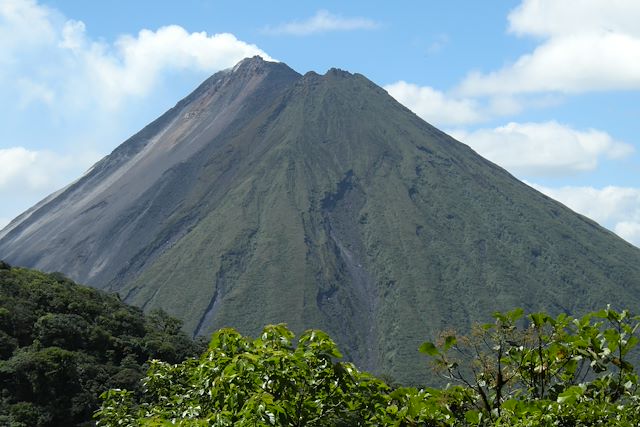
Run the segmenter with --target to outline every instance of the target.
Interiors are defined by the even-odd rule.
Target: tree
[[[436,343],[426,342],[419,349],[431,358],[437,371],[453,384],[443,389],[402,387],[393,388],[371,375],[358,371],[352,364],[337,361],[341,356],[334,342],[325,334],[314,329],[304,332],[294,347],[292,333],[284,325],[268,326],[256,340],[248,338],[231,329],[223,329],[214,334],[207,350],[199,359],[191,359],[176,365],[153,360],[144,381],[144,397],[139,402],[130,390],[110,390],[102,395],[103,403],[96,415],[98,426],[170,426],[370,426],[548,426],[635,426],[640,425],[640,399],[637,376],[631,362],[633,349],[638,343],[637,332],[640,319],[624,311],[618,312],[608,308],[581,318],[564,315],[553,317],[543,313],[535,313],[525,317],[522,310],[494,314],[495,322],[478,326],[466,337],[446,331]]]
[[[148,318],[137,308],[127,306],[112,295],[77,285],[59,273],[47,274],[20,268],[5,268],[0,265],[0,425],[16,427],[84,426],[93,425],[92,416],[99,405],[98,395],[111,388],[126,387],[134,393],[141,393],[140,379],[144,376],[149,358],[159,358],[172,363],[201,354],[205,346],[193,341],[182,331],[180,322],[164,313],[153,313]]]
[[[638,342],[637,334],[640,318],[625,311],[619,312],[609,308],[580,318],[576,318],[562,314],[555,318],[543,313],[534,313],[524,318],[522,310],[494,314],[495,322],[476,326],[470,335],[460,336],[450,333],[443,334],[438,343],[425,342],[419,349],[433,359],[436,370],[448,380],[461,385],[465,392],[456,396],[458,405],[464,409],[466,417],[490,425],[545,425],[552,422],[564,425],[637,425],[639,414],[638,378],[630,359],[631,352]]]
[[[322,331],[310,330],[301,335],[296,346],[292,345],[293,333],[283,325],[267,326],[259,338],[251,340],[230,329],[223,329],[213,335],[208,351],[198,359],[190,359],[177,366],[153,360],[144,382],[146,393],[144,403],[135,406],[130,392],[123,390],[111,390],[103,395],[104,402],[97,416],[99,425],[115,425],[117,420],[126,419],[132,425],[158,425],[175,422],[184,426],[211,425],[223,426],[242,425],[338,426],[371,425],[384,411],[388,387],[381,381],[368,374],[360,372],[350,363],[333,362],[341,356],[334,342]]]

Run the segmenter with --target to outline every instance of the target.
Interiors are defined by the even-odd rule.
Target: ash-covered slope
[[[640,293],[640,251],[601,227],[534,190],[414,115],[365,77],[333,69],[322,76],[311,72],[301,77],[283,65],[253,59],[242,62],[233,72],[215,75],[191,96],[115,151],[78,182],[27,212],[1,233],[0,255],[12,263],[65,272],[81,282],[119,292],[127,301],[148,308],[160,306],[183,319],[189,331],[201,335],[223,326],[234,326],[246,333],[256,333],[265,323],[286,322],[295,330],[312,327],[327,330],[362,368],[388,374],[404,382],[424,380],[430,373],[416,347],[441,328],[468,326],[471,321],[485,319],[490,312],[518,307],[580,313],[610,304],[637,309]]]

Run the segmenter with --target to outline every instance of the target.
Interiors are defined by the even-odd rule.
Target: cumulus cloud
[[[100,155],[94,152],[84,151],[78,151],[68,154],[62,154],[47,150],[33,150],[19,146],[0,149],[0,197],[4,201],[0,206],[0,230],[12,218],[49,194],[67,185],[72,177],[79,177],[88,167],[99,159]]]
[[[87,78],[86,82],[99,89],[98,96],[104,105],[115,107],[127,96],[142,96],[148,93],[157,83],[163,72],[170,70],[190,70],[211,72],[232,66],[243,58],[255,55],[260,55],[268,60],[272,59],[256,46],[238,40],[234,35],[226,33],[210,35],[204,32],[189,33],[184,28],[174,25],[162,27],[155,31],[143,30],[135,36],[126,35],[121,37],[111,46],[87,41],[84,32],[84,24],[69,21],[65,27],[67,34],[60,45],[74,53]]]
[[[500,117],[517,115],[527,108],[541,109],[560,104],[563,100],[562,96],[549,94],[530,96],[516,96],[509,94],[494,94],[490,96],[468,97],[456,95],[456,93],[441,91],[429,86],[423,86],[403,81],[399,81],[384,86],[391,96],[425,120],[437,126],[457,126],[474,124],[488,121]]]
[[[55,26],[60,24],[63,20],[61,15],[54,10],[38,5],[35,0],[2,0],[0,4],[0,61],[6,64],[12,63],[16,56],[40,47],[44,40],[52,40],[56,38],[56,31]]]
[[[12,147],[14,148],[0,149],[0,190],[4,187],[23,170],[28,168],[34,161],[37,155],[37,153],[26,149],[22,147]]]
[[[525,0],[509,14],[509,31],[521,36],[528,35],[543,37],[566,34],[571,34],[594,31],[612,31],[633,34],[640,37],[640,29],[637,24],[640,13],[640,4],[635,0],[616,0],[612,1],[590,0]]]
[[[278,25],[274,27],[267,27],[263,30],[266,34],[305,36],[320,33],[340,31],[367,30],[375,29],[379,27],[378,23],[370,19],[362,17],[356,17],[348,18],[333,14],[325,10],[320,10],[312,17],[303,21],[295,21]]]
[[[4,64],[0,79],[21,82],[16,88],[22,107],[34,102],[55,103],[57,108],[86,107],[90,105],[108,109],[118,107],[127,98],[144,96],[154,88],[165,73],[177,70],[200,71],[210,73],[229,67],[245,57],[259,55],[270,61],[270,56],[256,46],[237,39],[234,35],[227,33],[209,35],[205,32],[189,32],[180,26],[172,25],[153,30],[144,29],[135,35],[123,35],[111,43],[88,38],[84,22],[67,19],[55,10],[42,6],[31,0],[6,0],[0,3],[0,61]]]
[[[55,98],[55,94],[53,90],[48,87],[47,85],[35,82],[27,78],[20,78],[16,81],[16,85],[19,90],[20,95],[18,104],[21,109],[24,109],[28,107],[33,103],[41,103],[50,106],[52,105]]]
[[[640,3],[635,0],[618,0],[610,2],[591,0],[524,0],[509,16],[509,31],[519,36],[533,36],[543,38],[542,43],[531,52],[520,57],[513,63],[490,73],[472,72],[459,84],[458,91],[468,96],[476,96],[492,94],[544,92],[577,93],[605,90],[640,89],[640,28],[637,24],[640,20]]]
[[[384,87],[394,98],[425,120],[437,126],[448,125],[459,125],[479,122],[483,120],[484,116],[477,101],[472,99],[458,98],[451,97],[440,91],[428,86],[420,86],[403,81],[399,81]]]
[[[623,221],[615,224],[614,230],[618,235],[636,246],[640,247],[640,221],[635,222],[627,221]]]
[[[462,131],[451,131],[452,136],[469,145],[481,155],[515,173],[531,176],[559,176],[594,170],[601,159],[621,159],[633,153],[633,146],[616,140],[605,132],[593,129],[577,130],[554,121],[538,123],[519,123],[511,122],[504,126],[491,129],[481,129],[470,132]]]
[[[640,188],[609,186],[600,189],[592,187],[567,186],[559,188],[553,188],[530,184],[536,189],[561,202],[575,211],[584,215],[611,229],[622,238],[635,245],[640,247]]]
[[[0,191],[3,195],[17,189],[22,192],[30,192],[39,193],[53,191],[65,183],[61,181],[61,176],[67,169],[75,169],[77,163],[84,163],[81,154],[77,157],[69,155],[65,156],[46,150],[32,150],[22,147],[11,147],[0,150]],[[86,161],[96,161],[95,156]]]

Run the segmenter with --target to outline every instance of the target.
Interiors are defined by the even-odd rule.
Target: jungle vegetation
[[[140,380],[148,369],[147,360],[160,359],[170,363],[180,362],[189,356],[197,356],[207,346],[192,340],[181,330],[181,322],[158,309],[145,316],[141,310],[124,304],[117,296],[75,284],[60,273],[46,274],[33,270],[12,267],[4,262],[0,262],[0,425],[14,427],[76,426],[93,424],[92,417],[99,404],[99,394],[111,388],[126,388],[136,396],[142,393]]]
[[[200,358],[189,359],[180,364],[153,361],[143,381],[144,394],[141,401],[130,390],[110,390],[102,395],[103,403],[97,414],[98,426],[370,426],[611,426],[637,426],[640,422],[640,397],[637,374],[630,360],[632,349],[638,344],[637,331],[640,318],[608,308],[582,317],[574,317],[563,314],[553,317],[543,313],[524,314],[522,310],[494,314],[494,322],[476,326],[467,336],[445,331],[437,342],[425,342],[420,348],[435,371],[451,382],[444,388],[419,388],[394,385],[359,370],[353,364],[339,361],[341,354],[329,336],[318,330],[305,331],[294,344],[294,334],[284,325],[268,325],[257,339],[251,339],[229,328],[214,333],[208,348]]]

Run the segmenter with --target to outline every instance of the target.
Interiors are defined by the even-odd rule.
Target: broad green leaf
[[[436,346],[433,343],[429,342],[425,342],[420,346],[419,351],[433,357],[437,356],[441,353],[440,352]]]
[[[465,413],[465,420],[469,423],[476,425],[479,425],[482,419],[482,414],[480,411],[476,410],[470,410]]]
[[[449,350],[452,346],[456,345],[457,341],[457,340],[456,336],[450,335],[445,338],[444,349],[445,351]]]

